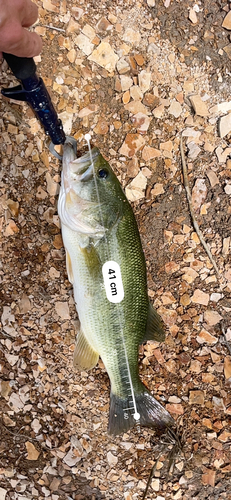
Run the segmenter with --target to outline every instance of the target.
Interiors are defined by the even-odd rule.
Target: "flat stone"
[[[0,392],[1,396],[7,399],[12,390],[12,388],[10,384],[10,381],[0,380]],[[17,360],[16,363],[18,360],[17,358]]]
[[[198,20],[195,10],[192,8],[190,8],[189,11],[189,20],[194,24],[195,24],[199,21]]]
[[[104,135],[106,135],[108,133],[109,127],[107,121],[103,118],[99,118],[98,122],[97,123],[96,127],[93,128],[95,134]]]
[[[92,104],[88,106],[81,109],[78,114],[79,118],[84,118],[85,116],[89,116],[90,114],[95,113],[98,109],[98,105],[94,104]]]
[[[136,30],[136,31],[131,28],[127,28],[123,36],[123,40],[133,45],[136,45],[140,43],[141,37],[141,36],[138,30]]]
[[[111,46],[108,42],[101,42],[100,44],[92,53],[88,58],[89,60],[94,62],[98,64],[109,72],[111,72],[115,70],[116,64],[119,58],[117,54],[114,51]]]
[[[110,467],[115,466],[118,462],[118,457],[114,455],[109,451],[107,454],[107,461]]]
[[[139,134],[127,134],[126,138],[125,138],[124,142],[119,150],[119,154],[127,156],[129,157],[133,157],[136,153],[138,151],[144,146],[145,142],[144,138]]]
[[[59,112],[59,117],[61,120],[63,125],[64,131],[66,135],[70,135],[72,130],[73,117],[73,113],[67,112],[68,111],[64,111],[60,113]]]
[[[0,488],[0,500],[5,500],[7,492],[7,490],[1,487]]]
[[[231,378],[231,356],[226,356],[224,360],[224,370],[225,378],[227,379]]]
[[[133,100],[137,101],[141,101],[143,98],[143,93],[141,91],[140,87],[137,85],[133,85],[130,89],[130,96],[131,96]],[[144,105],[146,104],[145,102]]]
[[[204,117],[208,116],[209,113],[208,110],[207,104],[203,101],[199,95],[193,95],[188,97],[192,105],[196,115]]]
[[[191,390],[189,394],[189,404],[193,404],[204,405],[204,391],[198,390]]]
[[[55,6],[50,0],[43,0],[43,8],[48,11],[52,12],[56,12],[56,14],[59,10],[57,6],[56,8],[56,4]]]
[[[188,127],[184,129],[181,136],[189,138],[189,142],[193,139],[195,143],[199,139],[201,135],[201,131],[197,130],[196,130],[192,127]]]
[[[21,298],[18,303],[19,309],[20,314],[25,314],[31,310],[31,303],[29,297],[24,293],[23,293]]]
[[[74,62],[76,58],[76,53],[75,49],[71,49],[67,54],[67,56],[68,60],[72,63],[74,63]]]
[[[155,109],[154,107],[153,114],[156,119],[157,118],[162,118],[163,115],[165,111],[165,108],[163,104],[160,104],[162,105],[156,107]]]
[[[83,34],[87,36],[90,40],[91,41],[95,38],[96,34],[95,30],[88,24],[87,24],[83,27],[82,32]]]
[[[154,42],[151,42],[148,46],[147,52],[150,53],[152,53],[158,55],[160,54],[161,50]]]
[[[231,195],[231,184],[226,184],[225,188],[224,189],[225,193],[229,195]]]
[[[209,332],[204,329],[202,329],[198,336],[197,335],[197,339],[196,337],[198,343],[201,344],[205,343],[211,345],[213,345],[217,343],[218,339],[214,336],[209,333]]]
[[[76,465],[80,460],[81,462],[81,453],[79,453],[79,456],[76,456],[76,450],[72,450],[72,447],[68,452],[63,459],[63,462],[66,464],[70,467],[72,467]]]
[[[130,92],[128,89],[123,95],[122,99],[124,104],[127,104],[130,100]]]
[[[201,206],[204,202],[206,198],[207,194],[207,189],[205,181],[205,179],[201,178],[197,178],[199,179],[196,179],[194,186],[192,190],[192,205],[195,212],[199,212],[199,210]]]
[[[58,194],[59,193],[59,189],[60,187],[58,183],[53,180],[49,172],[46,173],[47,191],[50,195],[50,196],[54,196]]]
[[[75,42],[76,44],[83,53],[88,56],[91,54],[94,48],[94,44],[92,44],[88,37],[85,35],[81,33],[76,37]]]
[[[139,173],[133,180],[125,189],[125,193],[129,201],[136,201],[143,198],[145,196],[145,192],[147,184],[147,178],[142,174],[144,173],[140,172]]]
[[[15,200],[8,199],[6,202],[8,207],[10,210],[11,214],[15,217],[17,217],[19,212],[19,203],[14,201]]]
[[[133,83],[133,79],[130,77],[125,75],[121,75],[120,78],[121,86],[121,90],[124,92],[130,89],[131,86],[132,88]]]
[[[144,93],[149,90],[151,83],[151,73],[144,70],[143,70],[139,73],[138,78],[138,80],[139,86],[142,92]]]
[[[222,251],[222,255],[225,256],[227,256],[229,253],[229,251],[231,239],[230,235],[229,237],[223,239]]]
[[[222,139],[224,137],[231,132],[231,113],[228,114],[220,118],[218,126],[219,134]]]
[[[135,54],[134,57],[135,60],[138,65],[139,66],[143,66],[145,62],[144,57],[143,58],[142,54]]]
[[[219,147],[216,148],[215,152],[217,156],[219,163],[225,163],[227,159],[227,158],[231,153],[231,149],[230,147],[228,148],[223,149],[223,148],[219,146]]]
[[[67,34],[72,33],[77,33],[79,30],[79,23],[77,22],[71,17],[67,27],[67,31],[66,29]]]
[[[203,473],[201,477],[201,480],[204,485],[208,485],[212,487],[216,486],[215,485],[215,481],[216,471],[209,469],[208,468],[207,472]]]
[[[226,113],[230,111],[231,109],[231,101],[224,101],[214,106],[209,109],[210,114],[218,114],[219,112],[224,113]]]
[[[40,454],[40,453],[31,442],[27,441],[25,444],[27,451],[27,455],[26,459],[28,460],[35,461],[37,460]]]
[[[151,93],[147,92],[145,95],[143,100],[143,104],[151,108],[152,109],[158,106],[160,102],[160,98]]]
[[[148,110],[140,101],[136,100],[137,101],[132,101],[128,103],[128,104],[124,106],[125,109],[133,114],[139,113],[140,112],[147,115],[150,114]]]
[[[137,130],[137,133],[142,134],[146,133],[149,127],[150,123],[152,119],[146,115],[140,112],[140,113],[135,114],[132,118],[132,121]]]
[[[217,312],[212,310],[206,310],[204,314],[204,319],[209,326],[213,326],[220,322],[222,320],[222,316]]]
[[[159,478],[156,478],[152,480],[151,484],[151,488],[155,491],[159,491],[160,487],[160,482]]]
[[[181,115],[182,111],[182,107],[180,103],[178,101],[174,100],[173,100],[168,110],[169,114],[171,114],[176,118],[177,118]]]
[[[52,267],[49,270],[49,275],[52,279],[57,278],[61,277],[60,276],[60,271],[57,271],[56,268]]]
[[[218,439],[223,442],[226,443],[224,442],[230,441],[231,437],[231,432],[230,432],[226,430],[225,430],[219,435]]]
[[[229,269],[225,272],[225,278],[229,281],[231,281],[231,268]]]
[[[164,193],[165,191],[163,187],[163,184],[160,183],[156,183],[151,191],[151,195],[153,196],[157,196]]]
[[[231,30],[231,12],[230,10],[224,19],[223,24],[222,22],[222,27],[227,28],[225,29]]]
[[[170,261],[165,264],[165,269],[166,273],[171,274],[178,271],[180,267],[179,264],[173,261]]]
[[[148,161],[154,158],[160,157],[161,156],[161,152],[157,149],[149,146],[145,146],[143,149],[142,153],[142,157],[144,161]]]
[[[127,60],[123,57],[119,59],[116,66],[117,68],[118,73],[121,74],[128,73],[126,72],[130,71],[130,66]]]
[[[138,176],[139,170],[139,164],[138,160],[136,156],[133,156],[131,160],[129,162],[127,168],[127,174],[128,176],[134,178],[137,174]]]
[[[191,298],[190,298],[189,294],[185,293],[187,294],[183,294],[181,297],[180,302],[183,306],[188,306],[191,302]]]
[[[201,371],[201,363],[197,360],[192,360],[190,366],[189,371],[190,369],[190,372],[199,374]]]
[[[185,273],[182,277],[187,283],[191,284],[198,276],[198,272],[195,270],[189,267],[181,269],[186,272]]]
[[[56,312],[61,318],[62,320],[69,319],[70,319],[69,307],[67,302],[63,302],[57,301],[55,304],[55,308]]]
[[[168,404],[166,405],[166,409],[170,414],[183,415],[184,413],[184,409],[182,405],[183,404],[175,403],[171,403],[173,404]]]
[[[163,143],[160,143],[160,150],[162,150],[166,151],[171,152],[173,148],[173,142],[170,140]]]
[[[200,154],[201,150],[201,148],[194,142],[189,142],[187,146],[189,151],[188,153],[188,157],[191,159],[196,159],[199,154]]]
[[[196,289],[192,297],[192,302],[196,303],[197,304],[205,305],[207,306],[209,302],[209,294],[202,291],[203,290],[197,289]]]
[[[97,30],[98,31],[105,34],[106,31],[110,31],[113,27],[105,17],[104,17],[100,19],[96,26]]]
[[[212,401],[214,408],[217,412],[217,410],[222,410],[222,411],[226,410],[226,408],[224,404],[223,398],[219,398],[215,396],[213,396]]]
[[[223,294],[219,293],[215,293],[217,292],[213,293],[212,293],[210,297],[210,300],[214,302],[217,302],[223,298]]]
[[[36,418],[31,422],[31,426],[34,432],[37,433],[38,433],[42,426],[41,425],[38,419]]]
[[[207,177],[208,176],[210,183],[210,184],[212,188],[217,184],[219,184],[219,180],[216,174],[213,170],[208,170],[206,173]]]

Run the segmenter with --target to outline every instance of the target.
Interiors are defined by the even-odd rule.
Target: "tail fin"
[[[131,406],[131,398],[127,399],[122,399],[111,392],[109,422],[108,430],[109,434],[116,435],[127,431],[136,425],[161,429],[164,429],[175,425],[175,421],[164,407],[144,388],[144,392],[135,396],[136,404],[136,418],[139,413],[139,419],[134,418],[135,410]]]

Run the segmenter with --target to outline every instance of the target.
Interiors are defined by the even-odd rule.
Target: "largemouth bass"
[[[118,434],[126,431],[136,424],[144,426],[163,428],[174,425],[174,420],[159,402],[153,397],[140,380],[138,372],[138,353],[139,345],[147,340],[164,341],[165,335],[160,317],[153,308],[148,299],[145,261],[135,217],[117,178],[110,167],[97,148],[77,159],[71,144],[67,140],[64,146],[62,179],[58,205],[58,211],[61,222],[62,235],[66,253],[66,262],[69,281],[73,284],[75,302],[81,326],[77,338],[74,356],[74,366],[81,370],[91,369],[96,365],[100,356],[103,361],[111,382],[109,425],[109,434]]]

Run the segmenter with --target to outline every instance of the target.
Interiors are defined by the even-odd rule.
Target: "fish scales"
[[[62,179],[58,207],[64,244],[66,251],[67,268],[69,279],[73,285],[75,302],[81,326],[77,339],[74,357],[74,366],[79,369],[91,369],[97,364],[99,355],[103,361],[111,382],[111,398],[109,420],[109,433],[118,434],[127,430],[136,424],[135,416],[141,425],[165,428],[174,424],[172,417],[148,391],[141,382],[138,371],[138,350],[141,343],[149,339],[164,340],[164,333],[161,320],[149,302],[147,291],[146,266],[138,229],[132,209],[114,173],[97,148],[92,149],[92,162],[89,153],[76,160],[71,144],[67,142],[64,146]],[[102,267],[109,261],[118,265],[121,273],[124,297],[117,304],[108,300]],[[114,286],[114,295],[118,292],[116,284],[111,281]],[[112,278],[117,275],[112,273],[114,269],[109,269]]]

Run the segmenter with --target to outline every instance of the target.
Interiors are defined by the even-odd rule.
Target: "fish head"
[[[115,225],[122,214],[125,196],[118,180],[107,161],[103,157],[100,152],[96,147],[79,158],[75,158],[75,153],[71,143],[67,141],[64,145],[63,158],[63,166],[61,187],[58,206],[58,210],[61,221],[73,230],[83,233],[91,237],[103,237],[107,231]]]

